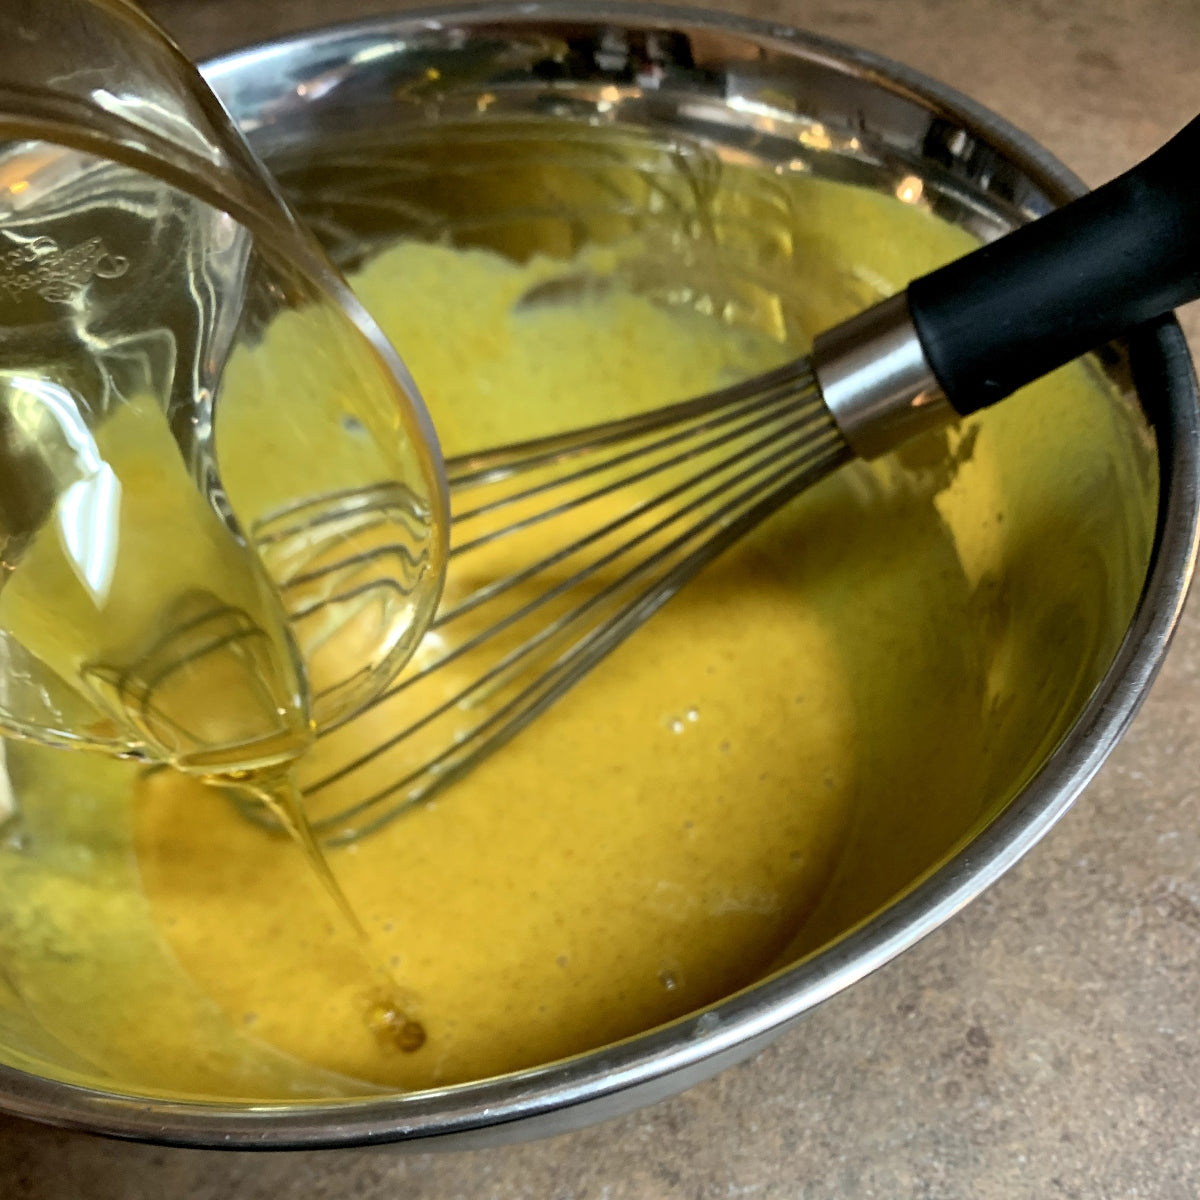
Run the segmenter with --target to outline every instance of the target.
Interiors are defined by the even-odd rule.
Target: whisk
[[[1130,327],[1200,295],[1200,192],[1193,165],[1200,160],[1199,118],[1150,158],[1102,188],[928,276],[816,339],[812,355],[738,385],[650,413],[451,461],[452,537],[446,591],[434,625],[406,672],[379,700],[324,736],[302,782],[315,828],[330,842],[354,840],[432,795],[526,726],[726,548],[791,499],[854,457],[877,458],[914,435],[979,410]]]

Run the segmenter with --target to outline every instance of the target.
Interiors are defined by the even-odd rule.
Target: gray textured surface
[[[1193,604],[1164,671],[1135,726],[1083,800],[1035,852],[967,912],[895,963],[830,1003],[756,1060],[657,1108],[582,1133],[498,1151],[437,1155],[377,1151],[256,1157],[130,1147],[0,1119],[0,1196],[10,1200],[256,1200],[260,1197],[527,1200],[662,1200],[881,1198],[1195,1198],[1200,1192],[1200,614]],[[1094,184],[1129,164],[1200,110],[1200,2],[1194,0],[750,0],[736,6],[749,13],[795,23],[896,57],[957,85],[1024,127]],[[384,5],[312,0],[157,0],[152,7],[194,53]],[[1193,345],[1200,345],[1200,320],[1187,313]]]

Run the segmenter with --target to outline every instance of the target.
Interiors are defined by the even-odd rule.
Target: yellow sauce
[[[291,845],[248,821],[219,793],[166,771],[142,776],[113,763],[84,772],[79,757],[29,751],[21,784],[34,831],[67,848],[105,831],[91,861],[7,862],[0,874],[0,955],[9,952],[12,993],[40,1025],[11,1016],[9,1059],[82,1077],[99,1072],[139,1089],[226,1096],[356,1094],[369,1083],[405,1089],[449,1084],[547,1062],[633,1034],[725,996],[870,914],[1002,804],[1108,661],[1133,601],[1128,560],[1144,557],[1153,492],[1136,457],[1058,472],[1064,440],[1128,425],[1128,418],[1085,366],[1073,366],[962,431],[932,438],[880,466],[855,465],[767,523],[696,580],[560,703],[460,784],[355,845],[330,851],[330,863],[376,947],[409,995],[429,1038],[415,1054],[387,1050],[361,1020],[363,983],[344,932]],[[568,304],[519,309],[517,300],[570,265],[405,244],[379,255],[354,284],[401,351],[425,395],[449,454],[653,406],[777,362],[788,353],[773,339],[618,289]],[[869,260],[883,290],[969,248],[967,236],[906,205],[829,185],[802,192],[813,261]],[[1066,559],[1085,600],[1048,594],[1043,614],[1036,579],[1000,578],[1014,530],[1036,547],[1022,563]],[[1091,496],[1117,486],[1131,495],[1130,531],[1078,528]],[[814,288],[813,327],[837,321],[863,297],[835,288]],[[1112,620],[1079,623],[1103,588]],[[1047,480],[1041,492],[1022,501],[1015,477]],[[390,716],[363,730],[367,742],[385,734]],[[272,378],[286,387],[287,360],[272,362]],[[84,817],[63,796],[87,797]]]

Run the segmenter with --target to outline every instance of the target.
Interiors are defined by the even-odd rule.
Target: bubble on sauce
[[[664,968],[658,972],[658,981],[665,991],[675,991],[680,985],[680,980],[678,974],[670,969]]]
[[[687,708],[681,716],[674,714],[666,718],[664,723],[670,732],[674,734],[682,734],[686,729],[688,724],[694,724],[699,721],[700,713],[697,707],[693,706]]]

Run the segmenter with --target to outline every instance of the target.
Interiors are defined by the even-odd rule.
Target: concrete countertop
[[[496,1151],[444,1154],[351,1151],[268,1156],[228,1155],[122,1145],[0,1118],[0,1196],[10,1200],[239,1200],[286,1197],[374,1200],[711,1200],[746,1197],[764,1200],[1153,1197],[1157,1200],[1194,1200],[1200,1190],[1200,619],[1193,602],[1163,672],[1135,725],[1081,801],[1033,853],[965,913],[895,962],[824,1006],[756,1059],[657,1107],[581,1133]],[[1200,111],[1200,0],[731,0],[723,6],[861,44],[941,78],[1014,120],[1094,185],[1126,167]],[[156,0],[148,5],[195,56],[275,32],[402,5],[356,0]],[[1200,319],[1185,313],[1193,346],[1200,347]]]

